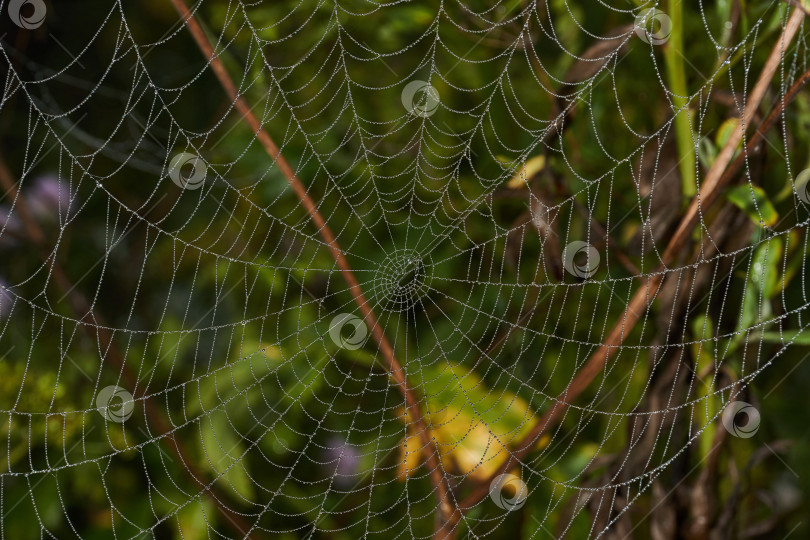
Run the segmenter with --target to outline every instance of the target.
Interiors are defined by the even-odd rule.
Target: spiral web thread
[[[255,537],[277,533],[391,537],[430,536],[438,504],[404,403],[363,323],[342,334],[339,323],[358,317],[351,292],[304,208],[223,93],[179,18],[166,22],[159,40],[140,37],[132,7],[115,1],[89,13],[82,28],[59,28],[52,5],[43,28],[56,39],[83,44],[67,55],[20,51],[4,39],[1,120],[26,129],[3,147],[17,190],[6,193],[0,241],[6,256],[0,337],[4,375],[21,383],[4,397],[2,432],[8,456],[0,476],[3,531],[18,513],[35,515],[43,537],[82,535],[71,490],[78,475],[99,487],[116,538],[160,536],[199,524],[209,537],[235,536],[226,516],[242,519]],[[719,57],[686,97],[671,93],[659,47],[636,32],[635,20],[648,7],[590,5],[616,27],[584,26],[583,6],[554,3],[436,4],[294,3],[274,5],[204,1],[192,7],[245,99],[290,162],[333,231],[405,370],[443,455],[441,474],[458,493],[487,476],[550,406],[616,323],[634,290],[655,272],[666,240],[654,227],[678,184],[672,150],[678,97],[690,108],[694,146],[702,144],[722,87],[732,89],[730,110],[742,109],[756,75],[755,54],[772,46],[787,7],[770,3],[737,39],[722,43],[724,25],[702,9],[705,42]],[[755,227],[741,211],[733,216],[736,237],[714,231],[701,214],[702,248],[695,263],[688,256],[664,270],[668,312],[646,312],[584,397],[571,403],[560,426],[554,426],[514,471],[525,484],[535,537],[556,536],[599,513],[588,533],[600,537],[719,418],[725,405],[785,351],[758,342],[759,334],[803,329],[807,294],[765,296],[762,265],[785,252],[774,290],[792,267],[795,281],[804,283],[806,250],[806,205],[794,194],[794,211],[769,227]],[[43,256],[30,246],[22,208],[44,171],[62,181],[55,212],[40,221]],[[457,529],[479,537],[499,532],[512,513],[489,497],[464,514]],[[207,171],[198,189],[181,189],[171,180],[172,159],[182,152],[201,157]],[[802,38],[785,53],[775,84],[783,92],[807,68]],[[393,33],[406,13],[415,20],[407,47],[394,47],[368,29],[383,25]],[[761,316],[747,320],[725,302],[740,285]],[[711,353],[714,365],[697,379],[685,357],[694,350]],[[525,162],[545,155],[544,174],[510,182]],[[104,408],[98,395],[113,385],[135,402]],[[635,104],[660,98],[671,105],[654,118],[639,116]],[[723,320],[707,318],[698,336],[678,318],[708,315],[719,304]],[[151,511],[133,516],[125,510],[133,492],[142,493]],[[565,250],[575,240],[595,247],[584,263]],[[634,230],[639,264],[624,263]],[[720,374],[733,361],[739,378],[733,385]],[[182,440],[188,462],[164,450]],[[743,177],[753,187],[758,182],[747,162]],[[207,95],[194,115],[187,102]],[[613,467],[594,475],[609,457]],[[157,424],[151,406],[166,418]]]

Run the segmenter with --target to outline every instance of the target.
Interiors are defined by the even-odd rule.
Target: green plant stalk
[[[669,0],[668,5],[669,10],[667,14],[671,20],[671,33],[664,49],[664,55],[669,86],[672,93],[671,100],[676,115],[674,119],[676,139],[679,159],[679,170],[681,178],[683,195],[688,199],[696,195],[696,161],[695,144],[693,140],[692,126],[688,107],[689,99],[683,53],[683,32],[684,34],[682,0]]]

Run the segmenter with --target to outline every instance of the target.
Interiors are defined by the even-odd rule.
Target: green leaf
[[[786,263],[781,279],[778,280],[777,286],[773,293],[774,296],[782,292],[797,274],[798,274],[805,263],[804,258],[795,253],[800,244],[800,235],[798,231],[794,229],[788,235],[786,241],[786,252],[784,256]]]
[[[730,118],[725,120],[718,129],[715,140],[716,144],[718,148],[723,148],[739,125],[740,121],[738,118]],[[738,143],[738,148],[741,148],[742,142]]]
[[[254,494],[253,487],[254,482],[249,478],[243,462],[242,456],[245,450],[242,440],[231,424],[227,415],[221,410],[217,410],[201,420],[200,426],[202,445],[203,465],[221,475],[216,482],[235,494],[238,500],[243,497],[248,500],[252,500]]]
[[[763,189],[757,186],[748,185],[736,186],[727,190],[726,195],[727,199],[745,212],[752,220],[757,225],[771,227],[777,223],[779,216]]]
[[[776,237],[762,243],[755,251],[751,261],[750,270],[747,277],[740,317],[737,327],[737,335],[732,339],[728,352],[734,351],[745,339],[748,335],[745,331],[772,317],[772,310],[769,300],[779,292],[779,263],[782,257],[783,249],[782,238]]]
[[[207,499],[203,498],[200,500],[191,502],[182,508],[177,513],[177,522],[184,540],[204,540],[208,538],[209,526],[208,521],[210,517],[219,514],[214,511],[213,504]]]
[[[751,340],[756,340],[768,343],[774,343],[798,345],[810,345],[810,330],[806,329],[800,330],[788,330],[780,332],[773,331],[758,333],[751,336]]]
[[[709,136],[702,138],[698,147],[698,155],[700,163],[706,168],[710,168],[717,156],[718,152],[717,148]]]
[[[783,249],[783,242],[781,238],[777,237],[763,243],[757,248],[754,255],[749,276],[749,280],[756,290],[762,294],[763,300],[772,298],[778,290],[777,288],[779,269],[779,265],[782,257]]]
[[[202,379],[196,387],[198,394],[194,393],[189,400],[188,411],[192,414],[198,414],[203,411],[208,411],[233,397],[250,389],[249,398],[261,389],[258,381],[280,364],[281,356],[278,347],[272,345],[255,342],[246,342],[237,358],[230,364],[212,372]],[[237,399],[228,402],[228,407],[236,407]]]

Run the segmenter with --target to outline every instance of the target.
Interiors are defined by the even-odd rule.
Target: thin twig
[[[440,462],[438,448],[423,419],[415,393],[408,383],[404,370],[395,355],[394,351],[369,303],[365,297],[349,263],[332,232],[306,188],[239,92],[201,26],[183,0],[171,0],[177,11],[185,22],[197,45],[211,67],[229,98],[269,155],[278,166],[287,179],[289,184],[308,213],[318,232],[324,240],[349,287],[351,293],[387,364],[386,368],[403,395],[411,421],[416,425],[423,446],[422,450],[436,494],[444,522],[455,512],[455,502],[451,500],[452,494]]]
[[[645,285],[636,292],[622,315],[605,340],[567,387],[555,400],[554,405],[544,413],[533,429],[520,441],[505,463],[494,472],[491,479],[508,471],[528,455],[540,437],[550,429],[567,409],[570,403],[583,392],[603,369],[641,317],[657,294],[666,266],[672,262],[685,243],[703,211],[716,199],[722,189],[732,178],[731,170],[727,175],[726,170],[749,124],[753,118],[782,60],[785,51],[793,39],[804,17],[804,11],[796,9],[791,15],[777,43],[774,47],[748,99],[743,117],[709,170],[699,192],[690,205],[662,256],[662,262],[658,269],[650,274]],[[487,496],[490,482],[486,481],[476,486],[473,490],[459,505],[459,512],[466,512]],[[765,130],[758,130],[746,148],[752,149],[761,141]],[[739,157],[732,165],[738,168],[743,163]],[[780,113],[776,112],[767,118],[772,120]],[[454,519],[459,519],[461,515],[454,515]]]

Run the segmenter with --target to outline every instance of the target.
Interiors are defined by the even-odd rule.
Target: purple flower
[[[327,443],[324,453],[325,468],[333,478],[335,485],[343,487],[351,487],[359,480],[358,473],[360,466],[360,454],[357,448],[338,437],[331,437]]]
[[[45,174],[34,179],[33,183],[27,191],[26,198],[31,211],[38,220],[57,220],[58,216],[66,214],[70,207],[70,202],[71,194],[68,184],[52,174]]]

